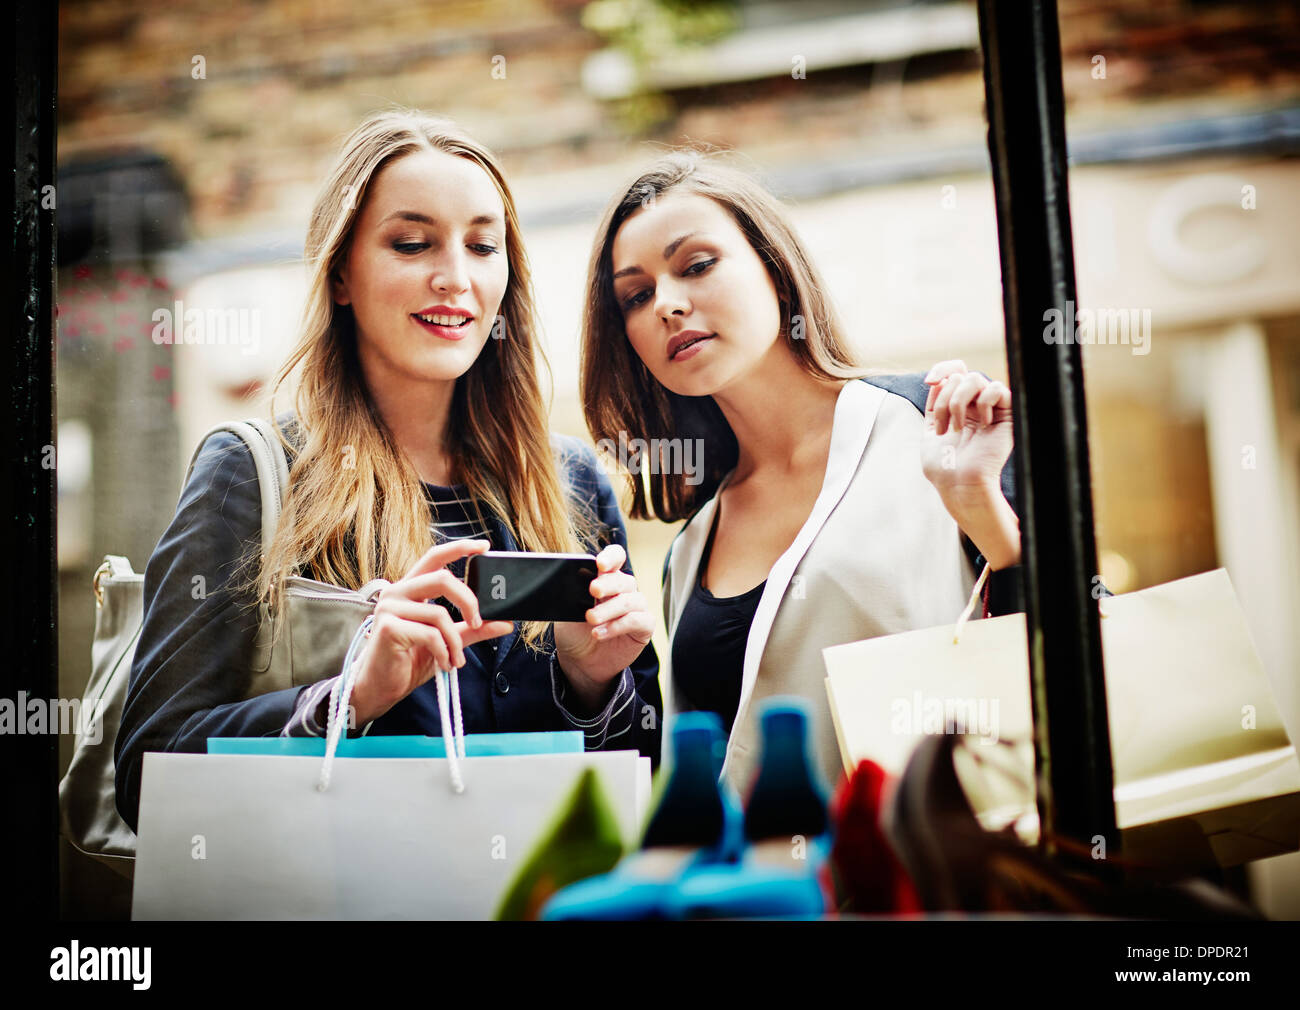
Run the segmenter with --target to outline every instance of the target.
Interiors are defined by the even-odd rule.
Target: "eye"
[[[631,295],[624,298],[621,304],[625,311],[633,309],[644,303],[649,298],[649,290],[644,288],[636,291]]]
[[[499,252],[498,248],[489,244],[483,243],[472,244],[468,247],[480,255],[485,256],[495,255]]]
[[[686,268],[683,272],[686,275],[698,275],[704,273],[713,265],[717,262],[716,258],[713,258],[705,260],[697,261]]]
[[[397,242],[393,244],[394,250],[404,254],[410,254],[421,251],[426,248],[429,244],[418,242]]]

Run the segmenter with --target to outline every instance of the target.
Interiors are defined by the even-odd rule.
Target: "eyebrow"
[[[685,241],[697,234],[696,231],[682,235],[672,241],[663,249],[662,256],[665,260],[669,259]],[[643,268],[638,265],[634,265],[622,269],[613,274],[612,280],[616,280],[628,275],[643,272]]]
[[[408,221],[432,225],[439,223],[427,215],[415,211],[401,210],[388,215],[381,224],[395,218]],[[501,217],[493,213],[477,215],[469,221],[470,226],[483,225],[500,225]]]

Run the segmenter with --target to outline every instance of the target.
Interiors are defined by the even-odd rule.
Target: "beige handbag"
[[[136,837],[116,810],[114,745],[128,687],[133,658],[143,624],[143,575],[134,572],[127,557],[108,555],[94,576],[96,611],[91,674],[81,703],[82,719],[73,757],[59,788],[62,833],[79,851],[103,861],[127,877],[133,876]],[[254,671],[245,698],[312,683],[337,674],[356,630],[373,609],[376,596],[389,582],[378,579],[355,591],[297,576],[286,580],[285,626],[276,627],[264,605],[261,611]],[[288,485],[288,466],[280,440],[267,420],[254,419],[217,425],[203,436],[191,460],[185,482],[208,438],[221,431],[237,435],[253,454],[261,495],[263,553],[271,543]]]

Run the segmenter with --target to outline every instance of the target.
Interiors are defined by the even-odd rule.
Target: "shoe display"
[[[618,821],[595,770],[589,767],[582,774],[570,795],[562,805],[551,826],[536,844],[502,897],[495,919],[534,921],[546,902],[564,886],[610,871],[625,853]]]
[[[865,759],[859,762],[852,776],[842,781],[831,808],[836,833],[831,855],[839,895],[844,899],[839,910],[858,914],[917,913],[922,909],[920,899],[881,826],[882,809],[886,801],[887,773],[875,762]]]
[[[923,908],[930,912],[1054,914],[1178,920],[1247,921],[1263,918],[1258,911],[1228,891],[1196,878],[1165,883],[1142,879],[1143,867],[1115,854],[1103,866],[1088,866],[1089,848],[1065,836],[1053,839],[1058,849],[1072,860],[1051,860],[1036,848],[1025,845],[1009,827],[998,833],[985,830],[975,816],[953,761],[963,747],[978,755],[963,736],[937,735],[924,738],[916,747],[884,812],[882,826],[916,886]]]
[[[736,860],[743,844],[742,819],[738,803],[718,781],[725,742],[720,721],[714,713],[688,712],[678,717],[671,738],[673,761],[638,850],[607,874],[581,881],[557,892],[542,910],[542,920],[625,920],[677,918],[672,895],[681,878],[699,868]]]
[[[675,918],[819,917],[833,907],[829,863],[832,833],[825,791],[816,774],[809,755],[810,714],[807,703],[797,698],[778,697],[765,700],[761,710],[762,753],[760,769],[744,811],[745,850],[738,862],[702,866],[681,877],[672,895]]]

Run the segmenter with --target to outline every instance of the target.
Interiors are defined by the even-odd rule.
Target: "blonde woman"
[[[335,670],[312,671],[317,683],[247,698],[259,602],[279,607],[285,578],[297,573],[354,590],[377,578],[391,583],[378,596],[372,633],[352,697],[359,732],[440,734],[434,675],[435,667],[458,668],[466,733],[582,729],[589,748],[636,748],[658,760],[660,699],[650,616],[626,560],[626,535],[614,494],[592,451],[571,439],[549,436],[536,371],[535,317],[528,266],[511,195],[494,156],[450,123],[407,110],[371,116],[348,137],[313,209],[305,247],[311,283],[301,339],[277,378],[276,389],[299,371],[294,414],[278,419],[292,460],[286,505],[268,556],[256,558],[260,513],[252,455],[235,436],[213,436],[200,454],[175,515],[145,570],[145,617],[115,751],[119,812],[135,826],[143,752],[205,750],[207,737],[319,734]],[[488,549],[600,552],[587,624],[520,625],[479,619],[476,597],[461,580],[465,558]],[[191,580],[202,573],[207,595],[194,599]]]
[[[959,615],[986,560],[993,570],[988,599],[991,613],[1018,608],[1019,531],[1008,459],[1012,447],[1010,391],[957,361],[942,362],[926,375],[874,375],[856,359],[832,310],[822,281],[778,201],[749,177],[711,158],[681,152],[666,156],[613,200],[597,234],[590,267],[582,349],[583,406],[593,438],[700,446],[690,475],[655,465],[632,486],[632,516],[686,522],[664,563],[664,608],[670,651],[664,662],[665,720],[686,709],[717,712],[729,737],[723,773],[743,794],[754,779],[760,741],[757,702],[772,695],[802,695],[813,705],[815,761],[829,786],[838,779],[841,763],[824,687],[823,647],[941,624]]]

